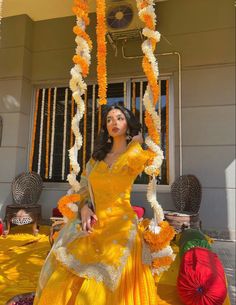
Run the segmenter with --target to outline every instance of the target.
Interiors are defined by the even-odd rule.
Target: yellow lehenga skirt
[[[138,233],[132,250],[121,276],[119,284],[116,290],[112,291],[105,286],[103,282],[98,282],[93,279],[82,278],[75,275],[64,266],[59,263],[46,285],[43,289],[38,305],[47,305],[51,304],[60,305],[90,305],[94,304],[99,305],[151,305],[168,304],[165,302],[160,300],[157,294],[157,289],[149,267],[143,264],[141,260],[141,242],[140,233]]]

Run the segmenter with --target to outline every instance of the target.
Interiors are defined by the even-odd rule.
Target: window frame
[[[157,191],[161,193],[169,193],[171,190],[171,185],[175,179],[175,147],[174,124],[174,79],[172,73],[164,74],[159,76],[159,80],[169,80],[169,185],[157,185]],[[32,143],[33,123],[35,107],[36,90],[40,88],[65,87],[69,86],[67,80],[62,82],[38,83],[33,86],[33,91],[30,110],[30,120],[29,137],[27,153],[27,169],[29,170],[30,151]],[[131,106],[131,87],[132,81],[148,81],[144,75],[139,76],[121,77],[114,77],[109,80],[109,83],[117,83],[126,81],[126,105],[129,109]],[[68,182],[43,182],[43,189],[50,191],[55,190],[62,191],[66,191],[70,188]],[[147,184],[134,184],[132,188],[132,192],[147,192]],[[87,85],[92,85],[96,82],[91,79],[91,80],[87,82]]]

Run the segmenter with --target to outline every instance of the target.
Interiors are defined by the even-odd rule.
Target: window
[[[41,88],[37,89],[34,115],[34,123],[32,135],[32,142],[30,164],[30,168],[34,171],[39,173],[45,182],[66,182],[67,176],[70,170],[68,151],[74,142],[74,136],[71,130],[71,122],[76,110],[70,89],[67,87],[56,87],[54,88]],[[84,116],[80,123],[80,131],[83,136],[83,145],[78,153],[78,160],[82,171],[93,150],[95,139],[98,133],[99,128],[98,107],[97,103],[98,93],[98,87],[95,83],[88,86],[84,99],[86,107],[86,111]],[[145,106],[140,102],[140,98],[144,93],[148,82],[141,80],[131,80],[121,82],[109,83],[107,93],[108,104],[120,103],[131,109],[143,126],[144,137],[148,134],[144,121]],[[156,107],[161,119],[161,147],[164,152],[165,159],[162,165],[158,183],[165,185],[169,183],[169,154],[168,156],[169,145],[168,131],[169,125],[168,119],[169,99],[169,79],[164,79],[159,81],[161,95]],[[144,172],[135,181],[136,184],[146,184],[149,178]]]

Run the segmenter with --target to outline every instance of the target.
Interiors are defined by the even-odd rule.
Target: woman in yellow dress
[[[103,116],[102,127],[93,153],[81,177],[81,181],[86,181],[90,190],[90,196],[86,193],[79,204],[82,224],[79,226],[79,218],[68,222],[60,232],[52,248],[42,269],[35,298],[34,305],[143,305],[157,305],[162,304],[157,295],[155,283],[150,268],[142,262],[142,237],[138,225],[137,217],[130,204],[130,193],[134,180],[143,170],[145,165],[151,157],[149,152],[142,148],[141,126],[131,111],[119,105],[107,107]]]

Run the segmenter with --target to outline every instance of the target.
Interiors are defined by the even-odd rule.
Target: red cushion
[[[221,305],[223,304],[227,294],[227,290],[224,270],[222,265],[217,255],[208,249],[196,247],[187,251],[184,255],[181,262],[177,283],[178,292],[181,299],[185,305]]]
[[[142,218],[144,214],[145,210],[143,207],[137,206],[132,206],[133,209],[136,214],[137,214],[138,218]]]
[[[52,216],[55,217],[63,217],[58,208],[53,208],[52,212]]]
[[[1,221],[0,222],[0,237],[3,233],[3,225]]]

